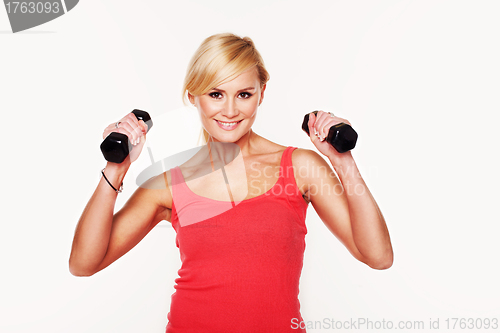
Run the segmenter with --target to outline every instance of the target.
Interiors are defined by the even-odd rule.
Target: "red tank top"
[[[279,179],[272,188],[262,195],[245,200],[220,214],[191,224],[179,224],[179,212],[186,212],[212,205],[222,205],[227,208],[228,202],[206,198],[193,193],[186,184],[179,166],[171,169],[173,201],[171,223],[176,232],[176,245],[179,249],[182,264],[175,282],[176,291],[172,294],[166,333],[177,333],[200,332],[207,333],[306,332],[295,327],[303,320],[300,313],[299,292],[299,281],[302,268],[307,229],[305,223],[306,212],[308,205],[302,197],[294,178],[291,155],[295,147],[288,146],[282,154]]]

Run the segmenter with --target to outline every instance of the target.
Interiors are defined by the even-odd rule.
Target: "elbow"
[[[84,270],[80,270],[80,269],[70,267],[69,270],[72,275],[78,277],[88,277],[93,275],[95,273],[88,271]]]
[[[87,271],[83,270],[73,269],[75,268],[69,268],[70,272],[73,276],[80,277],[88,277],[94,275],[94,272]]]
[[[392,266],[393,262],[391,259],[391,261],[387,260],[389,261],[386,261],[374,264],[367,264],[373,269],[380,270],[384,270],[388,269]]]
[[[393,255],[392,251],[388,254],[371,261],[367,262],[365,262],[367,265],[373,269],[380,270],[385,270],[390,268],[393,264]]]
[[[70,261],[69,264],[69,270],[72,275],[78,277],[87,277],[91,276],[95,274],[95,272],[75,264]]]
[[[377,255],[371,254],[370,256],[366,256],[360,255],[361,256],[357,259],[362,262],[368,266],[373,269],[380,270],[385,270],[389,268],[393,265],[393,254],[392,249],[385,253],[381,253]]]
[[[83,271],[79,271],[71,270],[70,268],[70,272],[73,276],[80,277],[88,277],[93,275],[93,273]]]

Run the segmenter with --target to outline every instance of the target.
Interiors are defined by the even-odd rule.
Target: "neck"
[[[256,143],[259,136],[250,128],[250,130],[238,140],[234,142],[239,148],[241,152],[243,157],[250,155],[255,154],[255,153],[257,149],[257,143]],[[209,138],[209,142],[219,142],[219,141],[215,139],[210,135]]]

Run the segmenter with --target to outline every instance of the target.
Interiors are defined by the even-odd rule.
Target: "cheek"
[[[212,116],[218,112],[219,107],[215,104],[213,102],[207,101],[204,99],[200,99],[198,104],[201,112],[206,116],[208,117]]]
[[[256,112],[259,106],[259,99],[257,98],[253,98],[253,99],[240,103],[239,108],[240,106],[240,111],[242,111],[248,114],[252,114]]]

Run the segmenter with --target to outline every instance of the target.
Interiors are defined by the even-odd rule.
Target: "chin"
[[[241,137],[236,138],[230,137],[226,138],[222,137],[218,138],[216,137],[212,137],[213,139],[213,141],[217,142],[234,143],[241,139]]]

